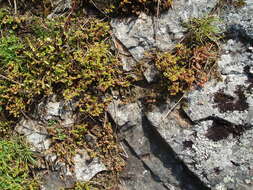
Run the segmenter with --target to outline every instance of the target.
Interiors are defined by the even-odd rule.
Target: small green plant
[[[47,121],[48,126],[50,127],[55,125],[59,122],[56,120],[51,119]]]
[[[216,25],[221,21],[217,18],[219,17],[211,16],[206,16],[202,18],[194,18],[189,21],[190,22],[184,23],[184,25],[188,30],[189,39],[188,40],[193,44],[205,44],[209,42],[217,42],[221,37],[221,32],[218,26]]]
[[[29,172],[29,167],[31,167],[35,162],[33,155],[28,146],[23,143],[19,140],[2,140],[4,139],[0,140],[0,189],[5,190],[27,190],[38,189],[38,183],[33,179],[31,179]]]
[[[153,56],[156,68],[161,72],[162,76],[162,80],[164,84],[168,90],[170,95],[175,95],[179,93],[183,93],[192,89],[198,86],[203,86],[205,82],[209,79],[211,73],[218,58],[218,54],[219,50],[218,43],[221,37],[221,33],[219,29],[216,25],[219,20],[215,17],[211,16],[209,16],[202,18],[193,18],[188,22],[183,25],[187,27],[188,31],[185,38],[182,43],[183,44],[178,44],[173,51],[169,52],[161,52],[153,54]]]
[[[75,185],[74,190],[94,190],[97,188],[93,188],[87,183],[81,182],[77,182]]]
[[[14,122],[12,121],[7,121],[1,118],[1,115],[0,118],[0,136],[3,137],[8,137],[12,135],[13,126],[12,128],[12,126]]]
[[[176,95],[176,94],[190,90],[195,86],[203,86],[208,79],[208,72],[210,68],[215,62],[218,56],[217,52],[217,48],[211,44],[207,44],[203,46],[199,46],[191,49],[182,44],[179,44],[172,53],[168,52],[156,54],[155,63],[156,67],[162,74],[163,81],[167,87],[170,95]]]

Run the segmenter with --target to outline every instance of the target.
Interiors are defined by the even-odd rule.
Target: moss
[[[156,14],[157,12],[161,12],[168,9],[172,7],[173,0],[122,0],[109,0],[105,1],[101,0],[94,0],[92,1],[88,1],[92,4],[102,12],[105,14],[113,16],[126,15],[138,15],[142,12],[144,12],[148,14]]]
[[[99,11],[104,17],[105,15],[108,17],[114,16],[133,15],[138,15],[142,12],[153,15],[167,10],[172,7],[173,0],[73,0],[72,3],[72,9],[70,10],[65,9],[65,12],[70,11],[74,14],[78,14],[82,12],[81,8],[93,7]],[[59,3],[58,1],[44,0],[43,1],[39,0],[21,0],[17,2],[17,9],[19,13],[23,14],[28,11],[29,11],[34,15],[43,17],[47,17]],[[11,11],[14,7],[14,4],[11,0],[10,6]]]
[[[75,190],[89,190],[94,189],[94,190],[97,188],[89,187],[91,186],[87,183],[83,183],[79,182],[77,183],[76,183],[74,188],[72,189]]]
[[[245,6],[246,5],[246,1],[244,0],[219,0],[218,3],[218,7],[222,8],[226,6],[230,6],[231,8],[231,6],[237,8],[241,8]]]
[[[1,183],[0,184],[0,188],[3,190],[23,190],[21,189],[27,190],[38,189],[38,183],[33,179],[31,179],[30,175],[30,171],[29,169],[34,163],[33,153],[30,151],[28,146],[21,141],[16,139],[16,140],[11,139],[7,140],[0,139],[0,144],[0,179]]]
[[[1,65],[3,69],[0,73],[3,77],[0,80],[0,92],[1,106],[15,116],[19,116],[22,111],[29,111],[29,106],[36,102],[39,98],[51,95],[55,92],[67,100],[75,98],[79,100],[79,106],[80,110],[94,116],[101,114],[110,98],[106,98],[104,95],[109,88],[129,86],[128,78],[122,71],[118,60],[113,54],[110,48],[109,32],[110,28],[107,23],[96,19],[84,20],[86,19],[71,18],[69,24],[63,17],[53,21],[32,17],[25,16],[18,17],[6,15],[2,17],[3,36],[0,40],[0,56],[2,60]]]
[[[155,63],[156,68],[161,72],[162,76],[162,80],[163,86],[166,86],[170,95],[175,95],[179,93],[183,93],[197,87],[197,86],[202,87],[209,78],[213,68],[218,58],[219,49],[218,42],[221,37],[220,31],[215,24],[219,20],[212,16],[208,16],[201,18],[194,18],[184,25],[188,30],[186,37],[182,42],[175,47],[173,51],[169,52],[159,52],[153,54],[153,59]]]

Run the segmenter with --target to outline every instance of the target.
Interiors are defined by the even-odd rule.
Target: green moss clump
[[[52,145],[49,150],[55,154],[66,163],[72,166],[72,158],[76,154],[75,150],[85,148],[90,151],[90,156],[95,155],[101,158],[109,170],[113,171],[111,176],[124,168],[124,162],[119,153],[120,149],[116,143],[114,132],[111,125],[105,118],[105,111],[112,98],[110,91],[129,87],[132,79],[123,71],[119,61],[114,51],[111,47],[112,42],[110,36],[110,27],[108,23],[94,18],[85,19],[80,17],[62,18],[58,18],[53,20],[43,19],[38,17],[25,15],[13,16],[5,10],[0,10],[0,24],[2,35],[0,38],[0,63],[1,67],[0,76],[0,113],[9,120],[14,119],[18,119],[22,114],[30,116],[28,112],[33,112],[34,106],[43,99],[57,93],[57,99],[74,100],[78,107],[77,110],[79,118],[77,125],[70,127],[61,126],[56,121],[52,120],[48,121],[48,126],[47,131],[52,137]],[[93,135],[97,137],[96,150],[85,141],[85,135],[91,134],[90,130],[94,130]],[[0,122],[0,135],[9,134],[8,123],[4,122]]]
[[[26,145],[19,140],[5,140],[1,139],[0,142],[0,189],[5,190],[28,190],[39,189],[39,185],[38,184],[35,180],[31,179],[29,172],[29,167],[31,167],[34,162],[33,154],[32,153]]]
[[[77,183],[76,183],[74,188],[72,189],[75,190],[91,190],[91,189],[90,185],[86,183],[82,182],[84,183],[79,182]],[[94,189],[94,190],[97,188],[91,188]]]
[[[162,73],[162,77],[164,85],[168,90],[170,95],[175,95],[179,93],[183,93],[192,89],[198,86],[203,86],[210,76],[218,58],[219,51],[218,40],[221,38],[220,31],[217,26],[213,24],[219,20],[216,18],[211,16],[211,17],[198,18],[194,18],[184,25],[188,28],[188,32],[182,44],[177,45],[172,52],[162,52],[154,54],[153,57],[155,64],[156,68]]]
[[[217,42],[221,37],[221,32],[217,25],[220,21],[218,18],[219,17],[211,16],[206,16],[202,18],[194,18],[189,21],[188,22],[183,24],[188,30],[188,39],[187,37],[188,42],[189,42],[194,45],[205,44],[209,42]]]
[[[103,112],[110,98],[106,97],[105,94],[109,88],[124,87],[129,85],[128,79],[122,70],[118,59],[114,56],[110,46],[110,28],[108,23],[95,19],[90,19],[72,18],[68,20],[61,18],[53,20],[48,20],[35,17],[21,16],[17,17],[6,14],[0,14],[3,15],[0,20],[0,25],[4,34],[0,40],[0,56],[1,60],[0,83],[0,106],[15,116],[19,116],[21,112],[28,112],[31,105],[37,102],[40,98],[49,96],[56,92],[61,97],[67,100],[74,98],[78,100],[78,105],[81,111],[96,117]]]

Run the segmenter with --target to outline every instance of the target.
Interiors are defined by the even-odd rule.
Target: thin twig
[[[168,118],[168,116],[174,109],[181,101],[184,97],[185,95],[184,93],[181,98],[173,105],[162,119],[163,122],[166,118],[167,116]]]
[[[121,147],[124,153],[125,154],[120,154],[123,155],[127,160],[129,157],[124,147],[120,141],[120,143]]]
[[[15,16],[17,13],[17,4],[16,0],[14,0],[14,10]]]
[[[160,11],[159,9],[160,7],[160,0],[158,0],[157,7],[157,15],[156,13],[157,19],[158,19]]]
[[[10,6],[11,8],[12,6],[12,4],[10,0],[8,0],[8,2]]]

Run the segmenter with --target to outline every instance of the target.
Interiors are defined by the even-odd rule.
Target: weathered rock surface
[[[133,155],[132,149],[124,144],[124,148],[127,154],[126,167],[124,170],[120,175],[120,181],[125,188],[127,190],[150,190],[148,189],[157,190],[167,190],[160,181],[156,180],[152,174],[152,173],[134,153]],[[173,188],[170,189],[173,190]]]
[[[98,158],[95,158],[91,159],[88,155],[88,153],[84,150],[79,150],[77,154],[75,155],[74,160],[75,167],[74,167],[76,179],[79,181],[88,181],[98,173],[102,171],[108,170],[107,169],[103,163],[102,164]]]
[[[48,149],[49,149],[51,142],[49,135],[47,132],[47,131],[43,125],[38,122],[34,120],[22,119],[18,124],[15,129],[18,133],[25,136],[28,142],[32,144],[35,151],[44,151]]]
[[[38,104],[37,108],[36,109],[36,118],[41,121],[45,123],[47,123],[53,120],[56,120],[61,126],[70,127],[74,125],[76,117],[76,115],[74,112],[76,108],[76,106],[74,102],[70,101],[60,101],[56,100],[56,96],[55,95]]]
[[[169,115],[167,119],[163,119],[165,111],[160,111],[157,109],[147,114],[148,119],[164,140],[169,144],[176,154],[187,166],[194,173],[206,184],[213,189],[244,189],[251,189],[253,181],[252,165],[253,161],[252,137],[253,129],[247,130],[240,133],[241,128],[238,126],[233,126],[217,121],[213,120],[204,121],[193,127],[186,128],[180,125],[173,115]],[[235,131],[230,133],[231,127],[234,127]]]
[[[173,2],[173,9],[169,10],[161,15],[158,19],[156,16],[149,16],[143,13],[138,16],[138,18],[114,19],[111,21],[111,25],[113,28],[114,34],[122,43],[128,50],[137,61],[141,60],[144,56],[144,52],[153,48],[163,50],[168,50],[183,37],[185,30],[182,26],[182,22],[186,22],[189,18],[194,17],[200,17],[208,13],[216,4],[217,0],[196,0],[192,1],[184,0],[178,0]]]
[[[71,0],[60,0],[56,1],[55,0],[51,1],[52,5],[56,6],[55,7],[53,11],[46,17],[50,19],[57,17],[62,16],[67,13],[67,11],[71,9],[72,8],[72,4]]]
[[[160,182],[160,185],[167,189],[183,189],[187,190],[202,189],[206,189],[206,187],[201,184],[201,182],[188,172],[179,160],[176,159],[173,152],[167,144],[162,142],[162,141],[159,137],[155,135],[155,131],[149,125],[147,121],[144,117],[140,103],[135,103],[124,105],[118,103],[120,102],[116,102],[111,104],[108,110],[114,120],[120,129],[122,135],[126,141],[128,146],[133,150],[136,155],[144,164],[154,176],[156,181]],[[154,183],[154,181],[150,181],[140,187],[142,188],[147,187],[151,190]],[[136,183],[134,183],[127,188],[134,189]]]
[[[202,89],[196,90],[192,92],[188,95],[188,99],[189,105],[185,110],[189,117],[194,121],[206,118],[210,116],[218,117],[226,120],[235,124],[244,124],[248,122],[247,119],[249,112],[249,106],[252,106],[253,101],[252,96],[252,75],[248,73],[253,66],[253,60],[252,51],[249,51],[252,44],[244,44],[239,41],[230,39],[227,43],[222,46],[223,53],[218,64],[221,73],[222,81],[218,82],[214,81],[214,80],[207,83]]]
[[[190,120],[198,123],[192,126],[174,111],[166,118],[164,117],[173,104],[162,106],[146,113],[146,116],[151,125],[151,128],[145,118],[142,105],[139,103],[128,104],[123,106],[118,102],[116,107],[110,107],[109,111],[112,117],[121,130],[127,143],[145,165],[162,183],[168,189],[170,184],[176,189],[199,189],[208,188],[216,190],[239,189],[249,190],[253,188],[253,162],[252,135],[253,131],[252,124],[253,113],[252,108],[253,104],[252,81],[253,59],[251,31],[252,21],[252,16],[250,12],[252,8],[252,3],[249,3],[246,7],[240,10],[233,9],[233,15],[237,14],[237,18],[242,20],[234,23],[233,19],[223,13],[228,20],[225,25],[229,32],[230,40],[221,45],[221,57],[218,63],[222,80],[223,81],[213,80],[209,82],[201,89],[197,89],[186,96],[189,104],[184,109]],[[204,185],[197,187],[195,186],[189,187],[192,183],[188,181],[188,186],[182,186],[184,180],[176,177],[184,172],[176,166],[167,168],[165,163],[167,163],[174,158],[166,156],[167,162],[157,155],[157,150],[162,150],[161,145],[157,148],[152,149],[153,144],[152,141],[159,142],[165,141],[165,146],[171,147],[170,154],[175,153],[175,157],[182,161],[193,174],[197,176]],[[132,45],[127,44],[130,52],[135,43],[128,40]],[[133,55],[137,60],[142,58],[138,55]],[[153,131],[152,135],[148,135],[149,131]],[[167,155],[164,149],[162,154]],[[170,172],[177,170],[178,173]],[[238,27],[240,21],[240,27]]]
[[[233,36],[238,36],[238,35],[242,37],[248,42],[253,42],[253,2],[250,0],[245,0],[246,6],[239,8],[234,8],[230,6],[229,6],[222,11],[221,12],[221,18],[226,26],[227,29],[231,30],[234,34]]]
[[[71,188],[73,187],[75,183],[75,179],[70,176],[62,177],[63,176],[59,175],[59,172],[55,172],[47,171],[48,172],[44,175],[43,182],[44,182],[41,186],[41,190],[61,190],[65,188]]]

